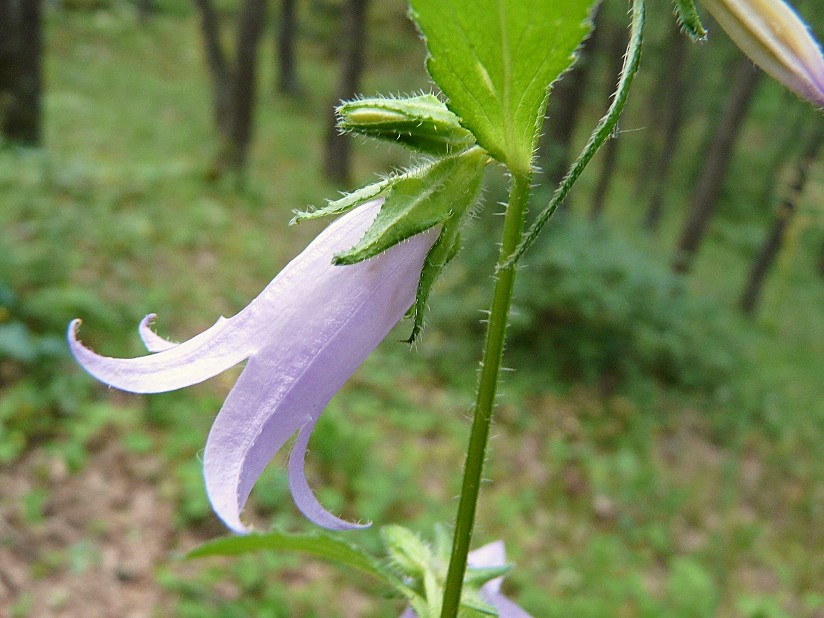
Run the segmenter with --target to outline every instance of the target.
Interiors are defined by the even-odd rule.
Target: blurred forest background
[[[142,315],[157,312],[159,333],[181,340],[241,309],[324,224],[286,227],[291,213],[409,162],[401,148],[339,137],[333,129],[332,106],[343,97],[429,90],[423,47],[401,0],[0,0],[0,537],[0,614],[11,616],[310,616],[325,617],[396,616],[403,603],[376,597],[371,583],[310,559],[280,553],[186,562],[179,555],[225,532],[206,502],[198,454],[237,370],[182,392],[142,397],[105,389],[69,359],[63,335],[70,318],[82,317],[84,342],[107,356],[142,355],[135,328]],[[823,617],[824,583],[824,163],[820,154],[824,118],[754,69],[711,21],[709,42],[695,46],[676,30],[668,3],[653,3],[642,67],[617,136],[600,152],[521,271],[503,382],[475,540],[478,545],[502,537],[516,566],[504,589],[537,617]],[[308,468],[321,502],[347,517],[407,525],[425,536],[454,516],[486,307],[507,179],[491,168],[483,208],[434,295],[427,330],[413,351],[391,335],[330,405],[312,439]],[[626,2],[605,0],[579,63],[552,92],[539,161],[534,211],[542,206],[609,103],[626,41]],[[281,456],[258,483],[247,511],[260,528],[311,529],[291,503]],[[810,1],[797,6],[822,38],[824,14]],[[375,529],[348,537],[378,549]]]

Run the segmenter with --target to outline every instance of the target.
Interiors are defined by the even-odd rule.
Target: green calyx
[[[423,327],[426,303],[433,285],[444,267],[457,252],[460,244],[460,228],[466,215],[474,204],[480,191],[484,168],[489,160],[487,153],[479,147],[472,147],[457,154],[444,157],[360,189],[315,211],[296,213],[292,223],[332,215],[339,215],[376,198],[383,197],[384,201],[375,220],[362,239],[350,249],[334,256],[334,263],[338,265],[354,264],[370,258],[411,237],[439,225],[441,233],[425,259],[418,287],[415,303],[410,313],[414,320],[412,332],[408,340],[413,343]]]
[[[342,131],[356,133],[369,137],[394,142],[424,153],[442,155],[458,152],[474,144],[475,140],[471,133],[461,126],[459,118],[454,114],[434,95],[428,94],[411,97],[397,98],[378,98],[360,99],[343,103],[336,110],[339,117],[338,126]]]

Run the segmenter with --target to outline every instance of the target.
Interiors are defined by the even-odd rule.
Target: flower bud
[[[808,99],[820,107],[824,107],[824,59],[819,45],[802,20],[789,5],[781,0],[702,0],[705,6],[738,46],[760,67],[778,81],[801,96]]]
[[[421,95],[407,98],[383,98],[361,99],[343,103],[337,110],[339,117],[338,127],[344,131],[357,133],[371,137],[400,143],[410,148],[432,154],[442,155],[457,152],[473,144],[474,139],[470,132],[462,127],[457,116],[447,109],[446,105],[433,95]]]

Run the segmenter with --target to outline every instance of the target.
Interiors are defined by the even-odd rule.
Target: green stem
[[[565,198],[594,155],[605,141],[614,134],[634,77],[639,67],[645,19],[644,0],[633,0],[630,38],[616,92],[605,116],[600,120],[584,148],[563,179],[547,206],[538,216],[517,247],[503,264],[507,268],[513,266],[523,255],[535,241],[542,229]]]
[[[520,243],[523,232],[525,211],[530,191],[530,175],[513,175],[505,218],[502,241],[499,253],[498,271],[491,308],[488,318],[486,340],[472,425],[464,470],[464,475],[457,516],[451,556],[445,587],[441,618],[455,618],[459,608],[468,552],[472,535],[490,425],[502,360],[505,336],[511,303],[516,270],[514,265],[508,266],[504,263]]]

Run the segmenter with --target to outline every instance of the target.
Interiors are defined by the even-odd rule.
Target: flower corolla
[[[240,534],[249,531],[239,518],[250,492],[266,465],[291,437],[297,434],[288,462],[290,488],[296,505],[309,520],[328,529],[347,529],[361,526],[341,519],[325,510],[308,486],[303,464],[311,432],[330,399],[413,304],[423,263],[438,234],[434,228],[406,240],[369,259],[349,266],[332,265],[333,256],[358,242],[376,218],[384,199],[378,199],[364,204],[332,223],[244,309],[230,319],[220,318],[212,327],[182,344],[173,344],[151,331],[152,313],[140,322],[139,333],[151,355],[130,359],[109,358],[96,354],[76,339],[80,321],[75,319],[68,328],[69,345],[77,361],[95,378],[118,389],[138,393],[155,393],[179,389],[205,380],[248,358],[246,365],[223,405],[209,433],[203,457],[205,485],[213,510],[231,530]]]
[[[782,0],[701,0],[712,15],[738,46],[763,70],[788,88],[820,107],[824,107],[824,58],[820,47],[806,25],[793,9]]]
[[[499,618],[532,618],[532,616],[500,592],[504,577],[500,576],[490,580],[482,585],[480,589],[480,595],[482,599],[497,610]],[[498,540],[481,547],[469,553],[467,559],[467,565],[471,568],[481,568],[500,567],[506,564],[505,544],[502,540]],[[407,607],[399,618],[419,618],[411,607]]]

